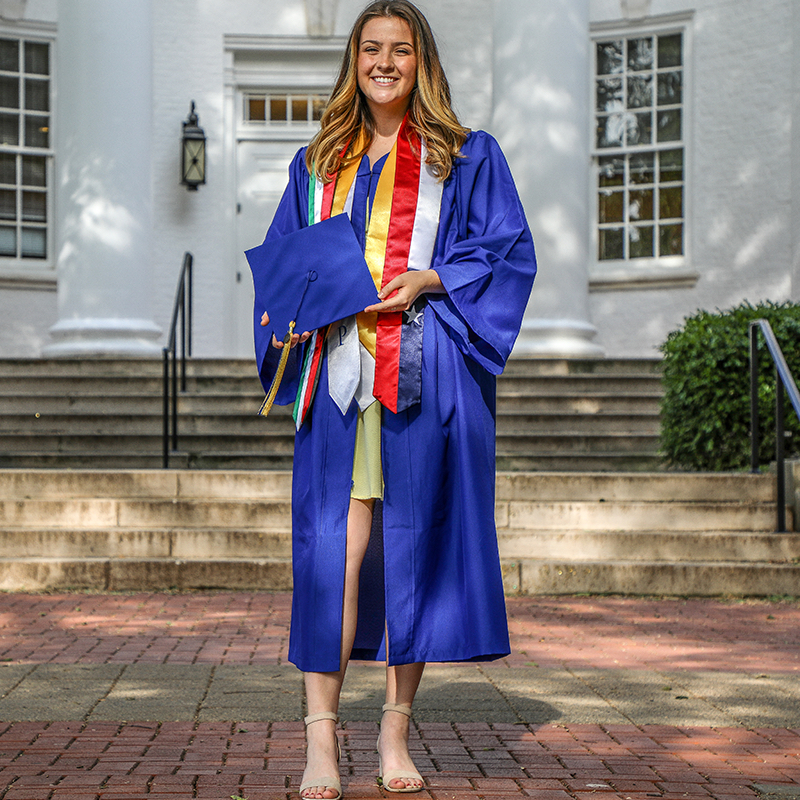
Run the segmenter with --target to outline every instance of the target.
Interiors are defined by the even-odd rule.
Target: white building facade
[[[419,0],[438,38],[460,120],[497,136],[511,165],[536,241],[540,272],[515,352],[550,357],[654,357],[667,334],[698,308],[725,308],[745,300],[800,301],[800,2],[779,0]],[[163,346],[183,252],[194,254],[194,354],[205,357],[252,356],[252,287],[243,251],[261,242],[286,181],[286,168],[294,152],[312,136],[350,26],[364,3],[359,0],[0,0],[0,357],[127,355],[158,356]],[[180,184],[180,128],[193,100],[207,139],[207,183],[190,192]]]

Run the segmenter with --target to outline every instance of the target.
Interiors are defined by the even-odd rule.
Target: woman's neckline
[[[371,161],[368,154],[365,154],[364,158],[366,162],[369,172],[372,173],[381,172],[391,152],[391,150],[376,159],[374,162]]]

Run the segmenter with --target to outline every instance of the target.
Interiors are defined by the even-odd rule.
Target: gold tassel
[[[259,416],[267,416],[271,409],[285,370],[291,348],[291,342],[293,333],[295,326],[295,321],[290,321],[289,330],[282,341],[284,345],[277,369],[268,393],[258,412]]]

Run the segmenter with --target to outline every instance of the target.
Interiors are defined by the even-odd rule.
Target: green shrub
[[[761,318],[769,321],[796,382],[800,377],[800,305],[787,302],[782,304],[765,302],[755,306],[745,303],[728,311],[713,313],[701,311],[685,319],[683,328],[669,334],[663,346],[665,394],[661,406],[661,449],[672,466],[684,469],[719,471],[749,468],[750,461],[750,433],[749,322]],[[775,439],[775,369],[763,339],[759,333],[759,371],[760,463],[765,464],[774,459]],[[800,423],[786,395],[785,429],[793,434],[786,441],[786,457],[800,456]]]

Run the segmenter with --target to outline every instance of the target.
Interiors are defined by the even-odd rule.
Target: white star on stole
[[[408,310],[404,311],[404,323],[412,323],[417,325],[421,325],[422,309],[418,309],[415,301]]]

